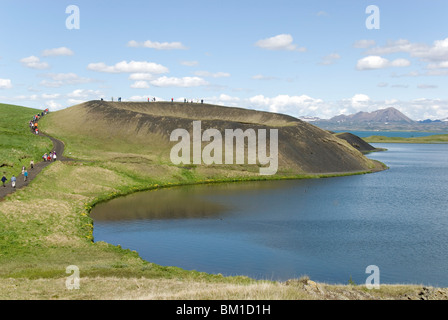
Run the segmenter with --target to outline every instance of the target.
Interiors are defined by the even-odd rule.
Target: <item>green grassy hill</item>
[[[170,150],[175,143],[170,142],[170,133],[179,128],[187,129],[192,137],[192,122],[200,120],[202,124],[202,131],[211,128],[219,130],[224,138],[226,129],[267,129],[278,129],[278,175],[341,173],[368,171],[376,167],[376,163],[363,155],[344,140],[314,126],[290,116],[246,109],[203,104],[159,102],[155,103],[91,101],[53,113],[43,120],[42,127],[46,132],[63,140],[66,144],[68,156],[80,159],[102,161],[115,168],[121,167],[126,173],[141,177],[193,175],[197,179],[222,178],[248,176],[254,177],[259,175],[259,165],[230,165],[199,165],[191,166],[185,171],[185,166],[174,166],[170,160]]]
[[[50,140],[31,134],[28,125],[29,121],[38,113],[43,111],[14,105],[0,104],[0,174],[5,174],[9,178],[13,174],[18,175],[21,171],[23,165],[27,167],[32,159],[36,162],[40,161],[42,155],[46,152],[50,151],[52,144]]]

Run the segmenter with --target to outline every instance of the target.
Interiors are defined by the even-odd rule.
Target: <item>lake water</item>
[[[246,275],[258,279],[285,280],[307,275],[315,281],[346,284],[350,278],[357,283],[366,283],[366,266],[375,265],[380,269],[380,283],[409,283],[448,287],[448,145],[400,144],[372,144],[389,151],[373,153],[367,156],[385,162],[391,169],[378,173],[356,176],[321,179],[239,183],[181,187],[134,194],[99,205],[92,211],[95,241],[104,241],[137,251],[146,260],[157,264],[226,275]]]

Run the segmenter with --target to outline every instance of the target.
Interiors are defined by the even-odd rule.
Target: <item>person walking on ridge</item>
[[[3,184],[3,187],[7,187],[5,185],[5,183],[7,180],[6,176],[4,174],[2,178],[1,179],[1,180]]]
[[[16,186],[16,177],[13,175],[11,178],[11,184],[14,189]]]
[[[26,182],[28,177],[28,172],[25,168],[24,175],[24,182]]]

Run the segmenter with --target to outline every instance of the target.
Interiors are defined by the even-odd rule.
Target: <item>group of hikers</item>
[[[29,174],[28,171],[25,166],[22,166],[22,175],[24,180],[22,181],[26,182],[28,179]],[[10,180],[12,188],[14,188],[16,187],[17,177],[13,174]],[[8,179],[6,178],[5,173],[4,173],[1,179],[1,180],[3,187],[6,187],[6,183]],[[32,159],[30,162],[30,169],[34,169],[34,162]]]
[[[51,162],[52,161],[56,161],[57,158],[56,151],[53,151],[49,153],[45,153],[42,157],[43,159],[43,161],[47,161]]]
[[[29,121],[30,130],[37,135],[39,134],[38,123],[39,119],[40,119],[49,112],[48,108],[43,111],[33,116],[33,119]],[[44,161],[56,161],[57,158],[56,151],[53,151],[49,153],[45,153],[42,157]],[[22,175],[25,183],[28,179],[29,173],[26,167],[22,165]],[[16,188],[17,177],[13,174],[10,180],[12,188]],[[6,177],[6,173],[3,173],[1,180],[3,187],[6,187],[6,183],[8,180]],[[30,160],[30,170],[34,170],[34,160]]]
[[[50,162],[52,161],[56,161],[57,158],[56,151],[53,151],[49,153],[45,153],[42,157],[45,162],[49,161]],[[22,175],[24,180],[22,181],[26,182],[28,179],[29,174],[27,168],[24,166],[22,166]],[[11,184],[11,185],[14,189],[16,186],[17,176],[16,178],[13,174],[10,180]],[[7,182],[7,179],[4,173],[1,179],[1,181],[3,185],[3,187],[6,187],[5,183]],[[30,170],[34,170],[34,160],[30,160]]]
[[[196,101],[196,103],[200,103],[203,104],[204,102],[203,98],[202,100],[201,98],[200,102],[198,98]],[[188,103],[188,100],[186,99],[184,99],[184,103]],[[190,103],[194,103],[194,100],[192,99],[191,98]],[[173,103],[173,98],[172,101]]]
[[[147,100],[149,102],[156,102],[156,98],[155,97],[151,98],[148,97]],[[194,103],[194,100],[192,99],[190,100],[184,99],[184,103],[186,103],[191,102],[189,103]],[[196,99],[196,102],[199,103],[203,104],[204,102],[203,98],[202,100]],[[121,97],[119,97],[118,100],[118,102],[121,102]],[[174,98],[171,98],[171,102],[174,102]],[[113,96],[111,99],[112,103],[114,100]],[[104,101],[104,98],[99,99],[102,101]]]
[[[34,115],[32,120],[30,120],[29,124],[30,128],[34,134],[35,133],[37,135],[39,134],[38,123],[39,119],[41,118],[49,112],[49,110],[48,108],[46,109],[40,113],[36,115]]]

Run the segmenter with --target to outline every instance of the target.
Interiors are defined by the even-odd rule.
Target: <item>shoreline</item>
[[[296,180],[311,179],[316,179],[333,178],[358,175],[371,174],[383,171],[388,170],[387,166],[379,161],[375,160],[371,160],[377,163],[377,167],[367,171],[361,171],[334,173],[313,173],[296,175],[286,176],[263,176],[247,178],[210,179],[190,182],[184,182],[160,184],[153,184],[143,188],[130,187],[127,192],[114,193],[98,197],[93,201],[88,204],[89,209],[88,215],[95,205],[112,200],[119,197],[130,195],[134,193],[176,187],[213,184],[232,183],[257,182],[268,181]],[[82,160],[71,160],[74,161],[84,161]],[[371,152],[377,152],[377,149]],[[384,150],[378,150],[380,151],[386,151]]]

